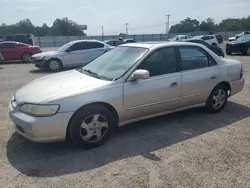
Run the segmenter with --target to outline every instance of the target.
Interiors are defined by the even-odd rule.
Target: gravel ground
[[[249,96],[250,90],[250,67],[249,63],[250,57],[242,56],[231,56],[244,62],[246,83],[243,91],[230,99],[228,104],[222,112],[217,114],[209,114],[200,109],[194,109],[137,123],[118,129],[116,135],[108,141],[105,145],[95,149],[89,150],[76,149],[70,143],[60,143],[38,144],[32,143],[12,132],[12,124],[8,116],[8,103],[14,91],[27,82],[47,74],[37,70],[30,64],[0,64],[0,89],[1,93],[0,100],[0,187],[6,188],[11,187],[39,188],[46,187],[98,187],[113,188],[121,187],[141,188],[152,187],[197,188],[206,187],[217,188],[222,187],[229,188],[233,187],[244,188],[250,187],[250,100]]]

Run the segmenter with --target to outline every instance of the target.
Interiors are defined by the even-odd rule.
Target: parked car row
[[[92,41],[76,41],[65,45],[57,51],[33,56],[34,59],[40,57],[41,61],[46,62],[52,57],[61,58],[60,64],[52,63],[52,68],[66,65],[71,62],[79,63],[91,62],[81,68],[50,75],[31,82],[17,90],[11,99],[9,106],[9,114],[17,133],[35,142],[45,142],[69,140],[85,148],[93,148],[104,144],[114,133],[116,128],[134,122],[195,107],[205,107],[209,112],[216,113],[221,111],[226,104],[228,98],[240,92],[244,87],[243,66],[240,61],[231,59],[221,58],[214,53],[205,45],[198,44],[194,42],[172,42],[138,43],[125,44],[111,49],[102,42]],[[85,47],[94,45],[94,50]],[[83,50],[84,58],[78,52]],[[85,51],[89,49],[90,58]]]

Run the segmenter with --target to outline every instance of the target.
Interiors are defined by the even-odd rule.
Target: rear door
[[[105,45],[102,43],[93,41],[90,41],[86,42],[85,52],[86,58],[86,63],[87,63],[98,57],[104,53],[105,53],[106,49],[105,50]]]
[[[189,106],[197,104],[205,103],[209,95],[218,82],[219,78],[219,70],[217,65],[214,59],[203,49],[199,47],[191,46],[183,46],[178,48],[179,50],[181,69],[181,78],[182,82],[181,95],[180,106],[183,107]]]
[[[1,58],[5,61],[16,60],[20,60],[20,57],[13,43],[4,43],[0,44],[0,52],[2,57]]]

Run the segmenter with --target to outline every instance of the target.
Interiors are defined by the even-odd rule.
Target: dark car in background
[[[118,46],[125,43],[123,42],[125,41],[116,39],[112,39],[110,40],[105,40],[104,43],[109,44],[111,46]]]
[[[124,39],[123,42],[126,43],[135,43],[138,42],[133,39]]]
[[[226,52],[229,56],[230,55],[233,53],[241,53],[245,55],[250,55],[250,34],[246,34],[248,35],[244,35],[233,41],[228,42],[226,46]]]
[[[36,46],[33,46],[22,43],[16,42],[11,42],[7,41],[9,42],[0,42],[0,61],[11,61],[22,60],[26,62],[32,61],[31,60],[31,56],[33,55],[41,52],[40,48]]]
[[[220,34],[216,34],[214,35],[219,43],[219,44],[223,43],[223,39],[224,40],[222,35]]]
[[[250,33],[250,31],[245,31],[241,33],[236,35],[235,37],[229,37],[228,40],[229,42],[234,41],[239,38],[245,35],[249,35]]]
[[[204,41],[200,39],[188,39],[186,40],[181,40],[184,42],[189,42],[201,44],[205,46],[211,50],[219,56],[224,57],[225,55],[223,50],[217,45],[210,45]]]

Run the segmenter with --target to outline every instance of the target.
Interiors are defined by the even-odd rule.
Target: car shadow
[[[230,125],[235,122],[239,121],[250,116],[250,108],[246,106],[232,102],[229,102],[228,104],[222,112],[215,114],[206,113],[200,108],[185,111],[143,121],[118,128],[116,134],[104,145],[98,148],[87,150],[74,147],[70,142],[39,144],[33,143],[16,134],[12,135],[7,144],[7,156],[10,164],[20,172],[28,176],[35,177],[52,177],[79,172],[85,171],[97,168],[121,159],[127,158],[140,155],[149,160],[158,161],[162,159],[150,153],[174,144],[206,133]]]

